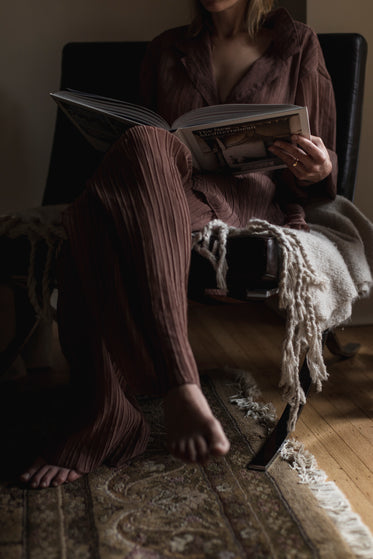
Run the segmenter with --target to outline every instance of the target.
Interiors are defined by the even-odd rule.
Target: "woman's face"
[[[249,0],[200,0],[201,5],[210,13],[216,13],[224,11],[233,8],[246,7]]]

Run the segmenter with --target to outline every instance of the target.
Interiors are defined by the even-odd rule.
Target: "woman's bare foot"
[[[83,474],[73,469],[65,468],[58,466],[47,464],[45,460],[39,457],[30,468],[20,476],[20,480],[24,483],[26,483],[32,488],[39,488],[56,487],[66,483],[74,481],[81,477]]]
[[[223,456],[229,451],[230,444],[219,421],[214,416],[205,397],[197,384],[184,384],[169,391],[164,401],[165,417],[170,452],[175,456],[187,462],[205,463],[212,456]]]

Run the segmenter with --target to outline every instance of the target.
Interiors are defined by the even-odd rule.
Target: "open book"
[[[105,152],[130,126],[145,125],[163,128],[173,133],[191,149],[194,167],[200,171],[213,172],[246,173],[251,171],[268,170],[284,167],[283,162],[266,149],[278,138],[289,142],[292,134],[299,134],[309,137],[310,133],[307,108],[293,105],[224,104],[199,108],[186,113],[170,124],[155,112],[141,106],[113,99],[71,90],[50,93],[53,98],[95,149]]]

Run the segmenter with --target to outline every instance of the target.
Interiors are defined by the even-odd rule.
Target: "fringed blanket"
[[[319,391],[323,380],[328,379],[322,352],[322,333],[350,319],[353,301],[368,296],[372,284],[373,262],[373,225],[353,204],[343,197],[337,196],[336,200],[329,203],[310,206],[307,211],[307,221],[312,229],[309,233],[276,226],[261,220],[251,220],[245,229],[232,228],[217,220],[211,222],[200,232],[194,236],[193,247],[211,261],[216,271],[218,287],[226,289],[225,278],[227,268],[225,258],[227,236],[271,234],[276,237],[281,253],[281,270],[279,288],[279,308],[286,311],[286,333],[284,343],[280,385],[286,400],[293,408],[288,428],[294,428],[299,408],[305,401],[305,395],[300,385],[299,372],[301,361],[306,355],[312,380]],[[210,249],[211,234],[218,238],[217,245]]]
[[[251,234],[258,235],[268,233],[276,237],[282,254],[282,265],[279,289],[279,307],[286,311],[287,322],[283,353],[280,385],[283,389],[285,398],[291,404],[293,412],[290,421],[290,428],[294,427],[299,407],[306,399],[299,382],[299,368],[301,361],[306,353],[312,379],[319,391],[327,375],[322,353],[322,335],[325,330],[339,325],[349,319],[354,300],[368,296],[372,282],[373,260],[373,225],[353,204],[339,195],[334,202],[310,206],[307,211],[307,222],[312,225],[310,233],[275,226],[265,221],[251,220],[245,230],[230,227],[220,221],[212,221],[200,232],[193,236],[193,247],[211,261],[216,271],[218,287],[225,288],[226,259],[226,237]],[[29,270],[27,282],[30,300],[39,316],[49,316],[50,276],[53,270],[51,266],[66,235],[60,221],[60,215],[65,206],[47,206],[9,216],[3,216],[0,221],[0,234],[15,238],[26,234],[30,242]],[[42,238],[48,247],[43,278],[42,301],[37,298],[35,281],[34,256],[36,242]],[[210,249],[210,239],[212,234],[218,238],[217,245]]]
[[[49,320],[51,315],[50,299],[53,283],[50,279],[54,272],[54,265],[62,244],[67,238],[66,233],[61,223],[61,214],[67,205],[51,205],[38,207],[8,215],[0,216],[0,237],[7,237],[13,240],[24,236],[28,239],[30,246],[29,254],[24,255],[28,269],[27,280],[28,297],[38,318]],[[41,275],[42,282],[41,291],[37,287],[36,258],[36,247],[42,240],[47,248],[46,257]]]

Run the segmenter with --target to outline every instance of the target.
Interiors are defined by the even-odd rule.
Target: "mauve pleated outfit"
[[[44,457],[54,463],[87,472],[104,462],[117,466],[143,451],[147,444],[149,429],[136,402],[135,394],[165,394],[170,388],[186,383],[199,383],[198,371],[187,337],[187,284],[191,247],[191,234],[216,217],[233,226],[245,226],[251,217],[265,219],[276,224],[306,229],[302,204],[311,197],[334,198],[336,189],[335,114],[333,91],[316,35],[307,26],[293,21],[285,10],[278,8],[267,17],[265,25],[273,29],[273,40],[268,50],[249,69],[224,102],[231,103],[290,103],[309,106],[311,133],[321,136],[331,155],[334,171],[327,179],[304,190],[298,187],[291,173],[286,170],[232,177],[211,174],[204,175],[193,172],[190,151],[170,132],[150,127],[135,127],[126,132],[107,154],[96,173],[89,181],[84,192],[66,211],[63,218],[69,241],[61,256],[59,264],[59,326],[61,346],[70,364],[72,381],[76,389],[76,406],[72,405],[70,431],[53,444]],[[211,44],[208,32],[190,39],[186,27],[165,32],[150,44],[143,66],[141,88],[144,102],[171,122],[183,113],[198,107],[219,103],[211,62]]]

